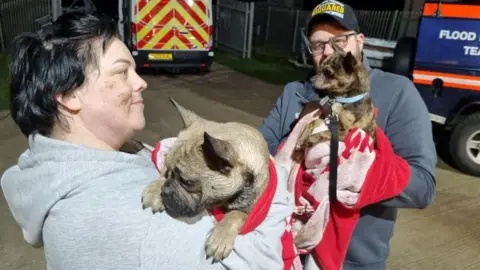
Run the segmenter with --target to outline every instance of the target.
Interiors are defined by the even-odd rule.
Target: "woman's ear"
[[[58,93],[55,95],[56,102],[65,110],[66,110],[71,113],[77,113],[82,108],[82,104],[79,96],[80,92],[76,90],[71,93],[68,94]]]

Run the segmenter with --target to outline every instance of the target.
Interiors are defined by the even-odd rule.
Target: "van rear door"
[[[135,0],[134,15],[134,22],[132,26],[132,31],[136,35],[137,50],[209,50],[212,45],[212,13],[211,2],[208,0],[161,0],[157,1],[139,0]]]

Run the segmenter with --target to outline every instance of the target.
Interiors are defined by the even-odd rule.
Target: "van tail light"
[[[205,49],[209,50],[213,48],[214,34],[214,26],[212,25],[208,27],[208,41],[205,45]]]
[[[132,38],[131,43],[132,41],[132,50],[137,50],[137,30],[136,25],[135,23],[131,23],[131,30]]]

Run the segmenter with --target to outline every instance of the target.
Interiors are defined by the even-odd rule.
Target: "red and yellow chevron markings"
[[[202,49],[208,46],[211,34],[210,15],[205,5],[204,0],[163,0],[155,1],[149,0],[139,0],[135,7],[135,22],[137,26],[137,33],[138,49],[190,49],[194,48]]]

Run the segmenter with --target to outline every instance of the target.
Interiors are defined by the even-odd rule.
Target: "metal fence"
[[[392,10],[394,11],[386,10],[375,11],[363,10],[358,10],[356,12],[361,30],[367,36],[373,38],[377,38],[389,40],[397,40],[402,37],[415,37],[417,34],[418,23],[422,13],[421,11],[404,11]]]
[[[215,29],[215,39],[216,45],[242,56],[242,58],[250,58],[252,49],[252,34],[255,4],[254,2],[244,2],[236,0],[218,0],[214,7],[215,15],[214,27]]]
[[[253,47],[253,51],[260,54],[276,56],[278,55],[293,56],[298,54],[302,45],[302,39],[300,30],[306,26],[310,11],[290,9],[268,5],[256,4],[255,9]],[[398,40],[400,37],[407,36],[415,37],[419,20],[421,13],[417,11],[385,11],[355,10],[363,34],[368,37],[389,40]]]
[[[0,51],[6,51],[14,37],[20,33],[25,32],[35,31],[39,29],[41,25],[41,19],[46,16],[49,16],[51,12],[51,0],[4,0],[0,2]]]
[[[294,58],[299,56],[302,46],[302,36],[300,31],[306,24],[310,11],[298,10],[252,2],[247,2],[236,0],[217,0],[214,6],[214,15],[215,41],[216,45],[223,48],[244,58],[250,58],[253,52],[261,54]],[[52,0],[2,0],[0,4],[0,51],[6,50],[15,36],[22,32],[39,30],[41,23],[41,19],[51,18],[52,8]],[[391,40],[396,40],[403,36],[416,36],[417,29],[420,12],[400,11],[379,11],[359,10],[356,11],[362,32],[368,37]]]

